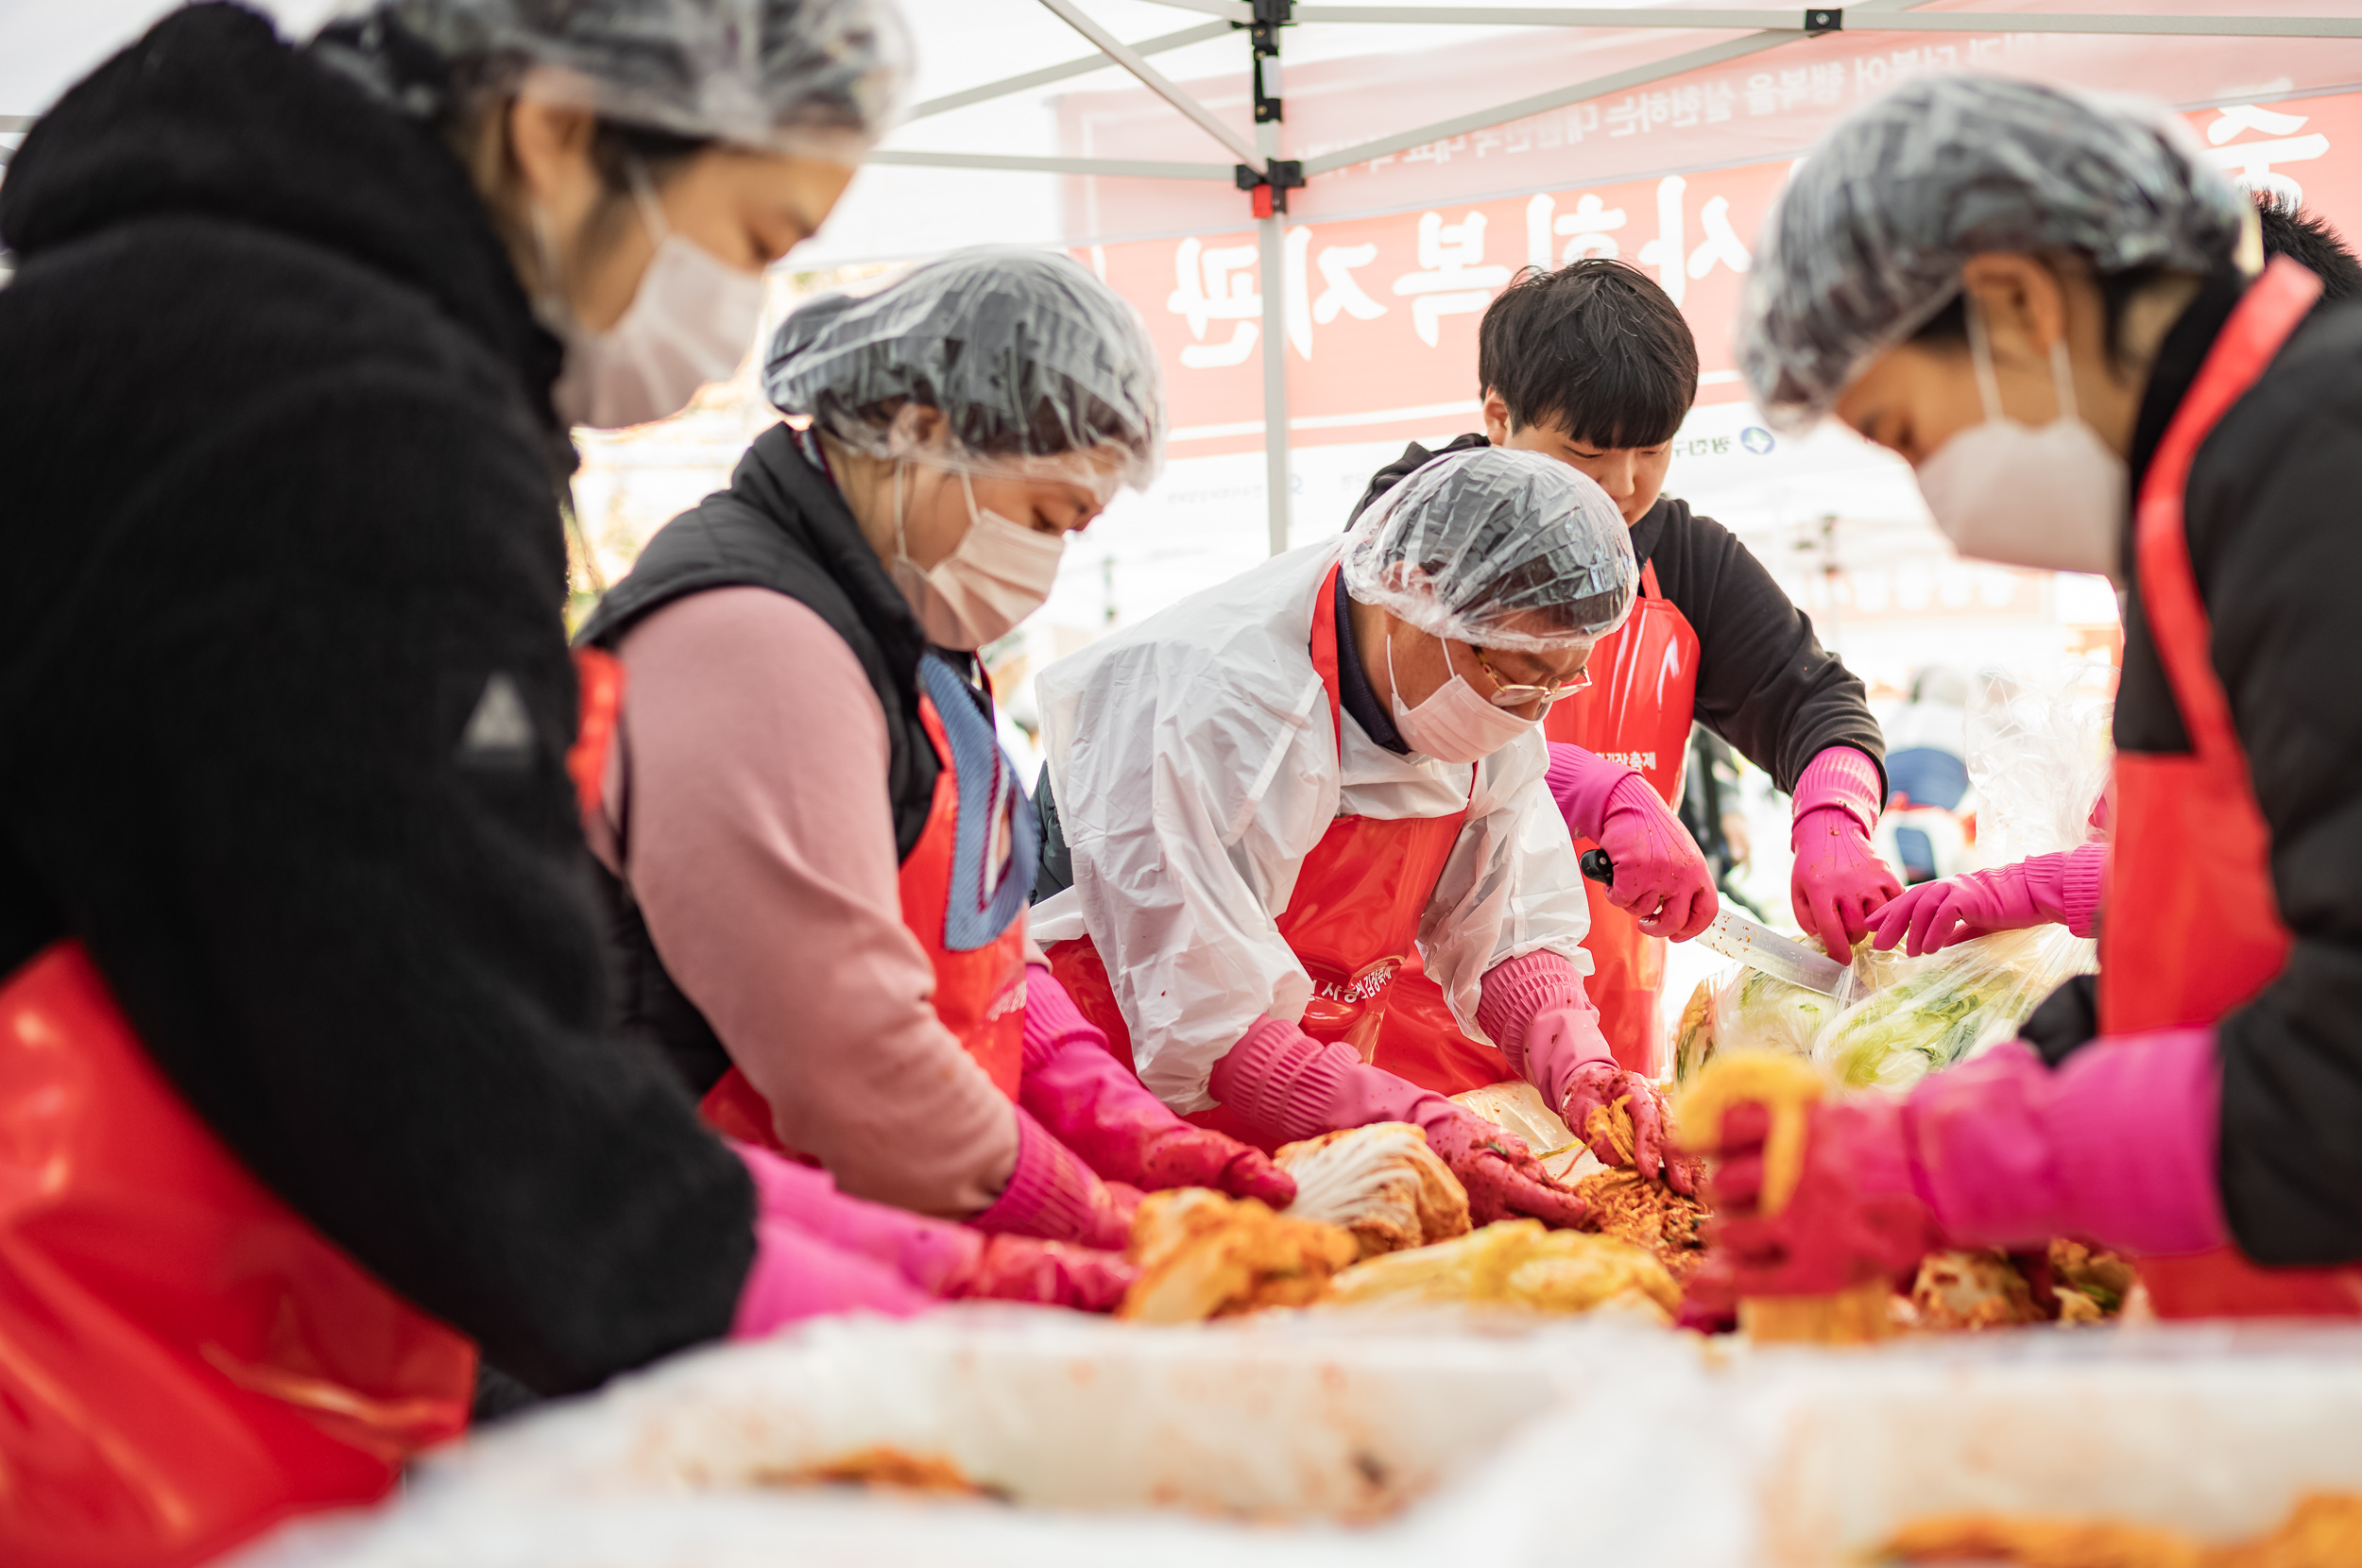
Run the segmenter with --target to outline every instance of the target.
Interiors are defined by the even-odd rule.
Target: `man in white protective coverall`
[[[1181,1113],[1265,1148],[1377,1120],[1413,1122],[1467,1188],[1478,1223],[1520,1214],[1571,1226],[1584,1210],[1517,1139],[1444,1096],[1470,1080],[1470,1063],[1378,1042],[1391,983],[1414,946],[1458,1021],[1455,1050],[1482,1058],[1475,1082],[1527,1080],[1577,1129],[1600,1106],[1629,1099],[1644,1172],[1660,1169],[1662,1108],[1653,1084],[1617,1067],[1583,989],[1588,907],[1568,830],[1544,782],[1549,759],[1538,724],[1550,703],[1583,688],[1592,644],[1630,613],[1639,575],[1618,509],[1588,477],[1534,453],[1491,448],[1443,454],[1387,493],[1346,536],[1290,553],[1046,669],[1037,683],[1048,764],[1040,805],[1050,841],[1035,929],[1070,994],[1151,1088]],[[1686,1191],[1689,1172],[1663,1162],[1668,1177]]]

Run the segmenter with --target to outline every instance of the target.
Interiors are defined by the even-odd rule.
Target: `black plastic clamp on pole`
[[[1267,92],[1265,60],[1276,60],[1280,52],[1278,27],[1292,24],[1292,0],[1253,0],[1251,22],[1233,24],[1234,27],[1243,26],[1249,31],[1252,53],[1251,75],[1255,124],[1279,123],[1283,118],[1281,94]]]
[[[1268,179],[1262,172],[1243,163],[1234,165],[1234,178],[1237,188],[1252,194],[1253,216],[1261,218],[1288,212],[1287,191],[1305,185],[1302,160],[1272,160]]]
[[[1822,9],[1806,9],[1804,13],[1804,29],[1808,36],[1818,36],[1829,32],[1841,31],[1843,27],[1843,8]]]

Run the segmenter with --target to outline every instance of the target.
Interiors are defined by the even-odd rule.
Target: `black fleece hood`
[[[398,114],[277,35],[268,20],[233,4],[202,4],[176,10],[68,92],[27,135],[0,185],[0,237],[23,267],[54,251],[143,219],[178,214],[232,220],[336,252],[423,293],[517,372],[535,413],[555,430],[547,395],[559,366],[560,345],[538,321],[466,172],[429,127]]]

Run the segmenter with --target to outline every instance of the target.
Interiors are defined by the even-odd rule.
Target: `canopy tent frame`
[[[1239,160],[1235,164],[895,150],[872,152],[869,161],[889,164],[1235,183],[1250,193],[1259,260],[1268,544],[1275,555],[1289,548],[1290,514],[1283,253],[1288,189],[1326,173],[1846,28],[1857,18],[1862,30],[1933,33],[2005,31],[2127,36],[2362,38],[2362,19],[2232,15],[2156,16],[2094,13],[1912,12],[1924,0],[1864,0],[1843,7],[1664,10],[1628,8],[1448,8],[1411,6],[1295,5],[1287,0],[1155,0],[1159,5],[1219,19],[1132,44],[1124,44],[1069,0],[1039,1],[1093,44],[1096,53],[929,100],[916,107],[910,118],[926,118],[1114,66],[1135,77]],[[1746,30],[1745,35],[1292,162],[1277,158],[1281,98],[1266,61],[1276,62],[1278,27],[1320,24]],[[1148,63],[1148,58],[1238,30],[1251,31],[1258,125],[1255,145]]]

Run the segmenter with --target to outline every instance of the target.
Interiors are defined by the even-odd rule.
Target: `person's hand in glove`
[[[2216,1169],[2221,1077],[2212,1030],[2184,1029],[2102,1038],[2051,1069],[2024,1041],[2005,1043],[1975,1061],[1922,1080],[1902,1101],[1876,1095],[1825,1099],[1811,1069],[1767,1056],[1725,1058],[1710,1065],[1685,1102],[1685,1135],[1716,1158],[1708,1192],[1718,1216],[1711,1244],[1737,1296],[1825,1294],[1901,1270],[1932,1247],[2034,1248],[2054,1236],[2079,1236],[2125,1252],[2163,1254],[2199,1253],[2228,1242]]]
[[[1582,1198],[1549,1175],[1524,1141],[1443,1097],[1429,1096],[1435,1103],[1406,1118],[1419,1125],[1432,1151],[1452,1170],[1466,1191],[1472,1224],[1480,1226],[1509,1219],[1534,1218],[1553,1228],[1583,1228],[1589,1210]]]
[[[1936,1245],[1935,1227],[1912,1189],[1899,1105],[1881,1097],[1825,1101],[1812,1068],[1779,1058],[1725,1058],[1703,1076],[1682,1107],[1686,1137],[1714,1163],[1707,1194],[1716,1214],[1708,1238],[1717,1291],[1739,1297],[1823,1297],[1902,1273]],[[1754,1080],[1776,1080],[1759,1092]]]
[[[1120,1303],[1136,1271],[1120,1253],[1018,1236],[984,1235],[970,1228],[841,1194],[826,1172],[747,1145],[731,1143],[753,1180],[757,1199],[755,1256],[738,1304],[731,1337],[755,1338],[813,1315],[861,1309],[905,1316],[939,1300],[992,1299],[1106,1312]]]
[[[1087,1312],[1109,1312],[1119,1305],[1138,1271],[1121,1253],[1015,1236],[980,1236],[982,1245],[944,1272],[935,1288],[943,1299],[990,1300],[1066,1307]]]
[[[1263,1202],[1275,1210],[1285,1209],[1295,1199],[1295,1182],[1261,1151],[1223,1133],[1181,1120],[1110,1053],[1104,1032],[1087,1021],[1048,967],[1035,963],[1028,968],[1023,1034],[1024,1057],[1018,1102],[1104,1180],[1145,1191],[1195,1185]]]
[[[1912,886],[1885,907],[1874,922],[1875,948],[1887,952],[1901,944],[1913,958],[1940,950],[1958,941],[1994,931],[2024,929],[2045,924],[2062,924],[2078,936],[2089,936],[2098,903],[2107,845],[2094,843],[2067,852],[2040,855],[2014,863]]]
[[[1874,851],[1871,841],[1882,808],[1880,774],[1869,757],[1847,746],[1833,746],[1820,753],[1800,775],[1793,796],[1791,901],[1796,919],[1807,936],[1818,937],[1830,955],[1845,962],[1855,943],[1871,930],[1871,918],[1902,891],[1897,878]]]
[[[1104,1181],[1022,1105],[1013,1107],[1018,1123],[1018,1150],[1009,1180],[992,1204],[967,1220],[976,1230],[990,1234],[1029,1236],[1114,1251],[1126,1247],[1141,1191],[1124,1183]]]
[[[1687,941],[1705,929],[1719,911],[1719,897],[1705,858],[1681,822],[1638,772],[1571,744],[1551,741],[1548,784],[1573,836],[1598,844],[1612,860],[1616,873],[1607,896],[1617,907],[1635,914],[1642,931],[1676,942]]]
[[[1572,1075],[1562,1114],[1568,1126],[1584,1138],[1595,1156],[1612,1168],[1622,1157],[1604,1133],[1591,1132],[1591,1114],[1621,1102],[1626,1106],[1634,1130],[1633,1166],[1644,1179],[1661,1179],[1675,1192],[1692,1196],[1698,1186],[1699,1162],[1672,1145],[1668,1131],[1669,1119],[1660,1087],[1652,1081],[1609,1062],[1588,1061]]]
[[[1314,1040],[1293,1025],[1265,1016],[1212,1069],[1208,1087],[1214,1098],[1258,1135],[1278,1145],[1327,1132],[1384,1121],[1405,1121],[1420,1127],[1430,1147],[1467,1188],[1474,1222],[1481,1224],[1506,1218],[1532,1217],[1556,1227],[1579,1227],[1588,1213],[1581,1198],[1548,1175],[1523,1142],[1448,1099],[1362,1062],[1349,1047]]]
[[[1660,1088],[1647,1077],[1623,1069],[1615,1060],[1572,963],[1555,952],[1542,950],[1501,963],[1484,977],[1477,1020],[1518,1073],[1536,1087],[1604,1165],[1617,1166],[1621,1156],[1602,1133],[1595,1135],[1587,1126],[1591,1112],[1623,1101],[1628,1105],[1635,1133],[1634,1166],[1645,1179],[1664,1178],[1669,1185],[1686,1194],[1695,1190],[1695,1163],[1666,1147],[1667,1117]]]

